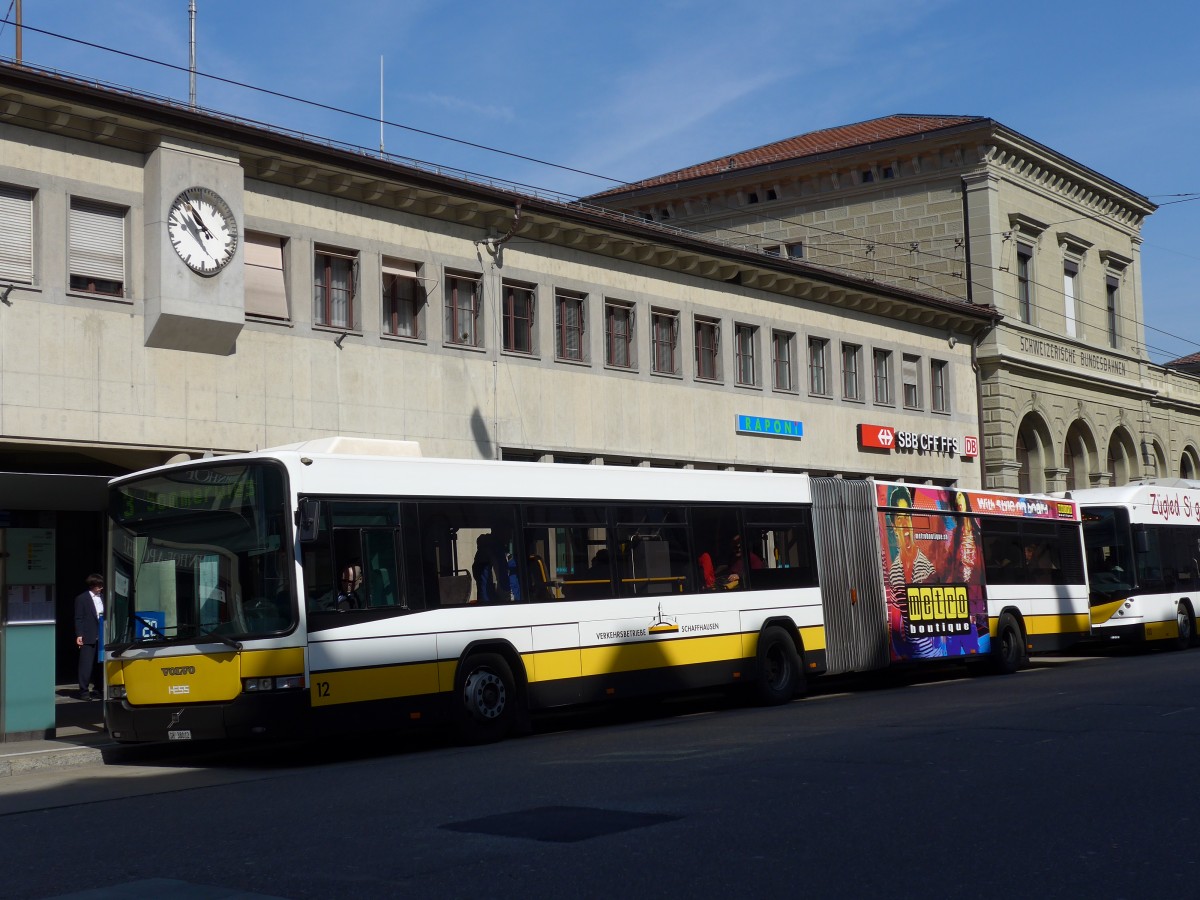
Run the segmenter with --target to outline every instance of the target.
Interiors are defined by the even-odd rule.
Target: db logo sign
[[[860,448],[890,450],[894,448],[896,440],[895,435],[895,429],[890,427],[867,424],[858,424],[858,436]]]
[[[963,456],[975,458],[979,453],[978,437],[969,435],[964,437],[963,442]]]

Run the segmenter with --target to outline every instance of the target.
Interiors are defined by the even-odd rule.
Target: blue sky
[[[1155,362],[1200,351],[1200,304],[1194,282],[1200,271],[1200,170],[1194,161],[1200,141],[1200,5],[1182,0],[1045,2],[1031,7],[942,0],[840,0],[836,3],[679,0],[597,3],[445,0],[197,0],[197,68],[202,72],[361,113],[366,119],[341,115],[200,77],[197,90],[199,105],[371,148],[379,145],[379,66],[383,56],[386,120],[626,182],[812,130],[897,113],[988,115],[1161,204],[1144,226],[1142,256],[1148,347]],[[188,0],[24,0],[24,59],[31,63],[187,101],[188,75],[35,32],[35,28],[187,67]],[[388,152],[573,195],[595,192],[615,183],[389,127],[384,136]],[[14,27],[0,30],[0,56],[14,53]]]

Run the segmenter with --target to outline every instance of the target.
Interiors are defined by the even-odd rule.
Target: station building
[[[983,485],[997,490],[1048,491],[1119,484],[1142,478],[1200,477],[1200,384],[1193,367],[1152,364],[1146,346],[1140,246],[1143,221],[1157,208],[1146,197],[991,119],[977,116],[895,115],[812,132],[663,174],[589,198],[590,202],[735,242],[768,256],[802,260],[831,272],[853,273],[878,283],[902,285],[999,311],[1004,319],[979,339],[975,354],[980,390]],[[875,358],[876,372],[889,361]]]
[[[46,690],[75,678],[72,601],[90,571],[103,571],[106,478],[165,462],[249,450],[331,435],[418,441],[427,456],[869,475],[946,485],[981,486],[978,394],[972,353],[1001,317],[986,304],[779,256],[601,207],[467,178],[154,98],[23,67],[0,65],[0,535],[4,552],[0,576],[0,732],[8,736],[39,732]]]

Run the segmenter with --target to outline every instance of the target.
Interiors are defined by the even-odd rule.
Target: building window
[[[809,337],[808,345],[809,392],[819,395],[828,395],[828,360],[829,344],[828,340],[821,338]]]
[[[355,325],[355,305],[358,256],[351,251],[339,250],[317,247],[314,262],[313,317],[314,324],[351,330]]]
[[[841,347],[841,365],[843,398],[850,400],[862,400],[861,374],[861,364],[862,346],[854,344],[843,343]]]
[[[920,380],[920,357],[905,354],[902,358],[902,373],[903,405],[910,409],[922,409],[922,402]]]
[[[0,185],[0,280],[18,283],[33,283],[33,191]]]
[[[289,319],[283,258],[284,238],[249,231],[244,234],[244,290],[246,314],[284,320]]]
[[[425,289],[419,277],[419,264],[385,257],[382,266],[382,327],[385,334],[402,337],[419,339],[424,336]]]
[[[622,368],[633,368],[635,364],[632,350],[634,331],[634,307],[628,304],[610,301],[605,303],[605,361],[607,365]]]
[[[1079,269],[1077,263],[1067,260],[1064,264],[1064,285],[1063,289],[1065,326],[1066,334],[1071,337],[1076,337],[1077,330],[1076,325],[1076,306],[1078,275]]]
[[[1032,248],[1023,244],[1017,244],[1017,291],[1020,320],[1026,324],[1032,324],[1032,313],[1033,303],[1031,274],[1032,270]]]
[[[652,312],[652,342],[653,372],[660,374],[678,375],[679,371],[678,344],[679,322],[678,314],[673,312]]]
[[[892,404],[891,385],[891,351],[876,349],[873,352],[873,367],[874,401],[880,404]]]
[[[1106,299],[1108,334],[1110,346],[1114,348],[1119,348],[1119,331],[1118,318],[1119,296],[1119,282],[1117,278],[1112,276],[1106,276]]]
[[[931,360],[930,369],[931,407],[934,412],[946,413],[950,412],[950,408],[947,381],[948,363],[941,360]]]
[[[787,243],[783,246],[786,253],[787,258],[795,260],[804,258],[804,244],[800,241]]]
[[[695,336],[696,378],[706,380],[719,380],[721,376],[719,356],[719,320],[697,317],[695,321]]]
[[[746,386],[753,386],[758,384],[755,346],[757,338],[757,327],[738,323],[735,327],[735,351],[737,375],[737,383]]]
[[[776,390],[792,391],[796,389],[793,363],[795,336],[792,332],[772,331],[772,351],[773,385]]]
[[[125,209],[73,198],[70,205],[69,226],[69,280],[71,290],[120,297],[125,295]]]
[[[556,332],[556,357],[563,360],[582,361],[586,359],[584,347],[585,296],[559,290],[556,294],[555,324]]]
[[[482,301],[480,275],[468,273],[454,273],[447,270],[445,289],[446,341],[451,344],[470,347],[481,347],[483,339],[481,324]]]
[[[535,285],[505,280],[502,284],[502,330],[503,348],[507,351],[526,354],[533,354],[533,325],[535,305]]]

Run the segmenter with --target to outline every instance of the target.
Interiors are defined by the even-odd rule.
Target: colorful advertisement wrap
[[[986,654],[990,649],[986,599],[979,545],[979,526],[968,494],[953,489],[877,484],[879,509],[878,515],[888,607],[891,655],[893,661]]]

